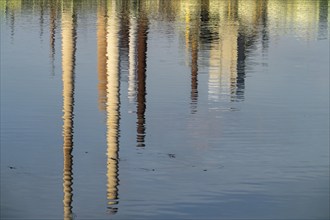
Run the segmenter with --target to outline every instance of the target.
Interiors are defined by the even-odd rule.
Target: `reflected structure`
[[[118,211],[119,193],[119,146],[121,106],[120,91],[120,84],[125,62],[127,60],[128,79],[127,97],[130,104],[134,105],[136,115],[131,122],[135,124],[133,135],[137,147],[145,147],[147,95],[147,64],[148,38],[154,37],[153,28],[159,24],[165,26],[167,35],[171,37],[182,36],[182,53],[189,57],[189,64],[186,69],[189,74],[185,83],[187,87],[187,100],[192,114],[197,113],[198,103],[204,103],[201,88],[205,88],[207,101],[217,107],[222,107],[221,102],[229,102],[244,101],[246,89],[246,76],[250,67],[259,61],[248,62],[259,53],[267,57],[269,41],[284,36],[292,36],[308,41],[312,39],[327,39],[329,34],[329,0],[312,1],[252,0],[248,1],[238,0],[184,0],[180,1],[146,0],[121,1],[115,0],[97,0],[97,10],[86,0],[77,1],[71,0],[38,1],[20,0],[10,1],[0,1],[1,18],[5,18],[4,25],[8,25],[8,35],[14,40],[14,35],[23,32],[18,28],[20,23],[26,22],[26,17],[32,15],[31,21],[35,22],[36,34],[42,41],[49,16],[49,38],[46,43],[49,43],[52,75],[54,75],[55,61],[55,40],[61,18],[63,104],[63,204],[64,219],[72,219],[73,183],[73,141],[75,64],[77,17],[79,13],[87,15],[79,17],[81,27],[90,23],[88,19],[94,19],[95,12],[97,15],[96,28],[97,62],[98,94],[98,109],[106,113],[107,171],[107,208],[112,215]],[[203,80],[202,70],[207,73],[205,82]],[[284,35],[289,31],[294,32],[294,35]],[[151,26],[151,36],[147,35]]]
[[[137,66],[137,147],[145,147],[145,135],[146,131],[145,122],[146,100],[146,75],[147,53],[147,41],[148,23],[148,19],[146,14],[144,2],[140,1],[138,9],[139,9],[138,19],[137,42],[137,59],[138,57]]]
[[[130,14],[129,27],[129,68],[128,83],[128,99],[130,103],[134,103],[136,99],[136,82],[137,62],[137,36],[136,38],[137,32],[137,25],[138,27],[137,19],[137,15],[136,6],[132,5],[131,6]]]
[[[329,14],[328,10],[329,8],[329,1],[327,0],[321,0],[319,4],[319,16],[318,21],[319,19],[318,26],[318,38],[321,39],[327,39],[328,35],[328,28],[330,25],[328,22]]]
[[[219,4],[218,11],[214,12],[218,14],[219,18],[217,23],[212,31],[217,35],[217,39],[211,43],[209,63],[209,73],[208,88],[209,100],[216,101],[229,101],[233,100],[236,86],[236,80],[238,76],[237,71],[237,66],[239,54],[237,47],[237,42],[239,31],[238,14],[237,16],[238,5],[238,1],[221,1]]]
[[[48,4],[50,4],[49,9],[49,17],[50,15],[49,22],[49,31],[50,35],[49,39],[50,49],[51,69],[51,75],[54,76],[55,74],[55,63],[54,65],[55,59],[55,43],[56,27],[57,9],[58,5],[57,1],[53,1]]]
[[[107,32],[106,37],[107,42],[106,47],[107,60],[106,73],[106,101],[107,123],[107,190],[108,208],[111,214],[117,213],[118,195],[118,186],[119,182],[118,175],[118,167],[119,159],[118,155],[119,147],[119,131],[120,109],[120,88],[119,65],[120,62],[119,57],[119,37],[120,27],[119,18],[117,14],[117,2],[114,0],[109,2],[108,3],[108,9],[106,29]]]
[[[101,0],[98,2],[97,15],[97,57],[98,79],[98,104],[99,110],[104,111],[105,111],[106,107],[106,97],[107,75],[107,71],[106,73],[107,63],[107,29],[106,24],[107,26],[107,0]]]
[[[191,11],[189,2],[186,2],[185,5],[185,32],[186,48],[189,54],[190,51],[191,57],[191,84],[190,101],[191,113],[193,114],[197,112],[198,92],[198,57],[199,43],[198,39],[200,36],[200,29],[199,31],[200,23],[200,19],[197,18],[193,19],[191,18],[194,16],[193,13],[196,13],[196,10],[192,10]]]
[[[107,197],[108,203],[107,208],[110,214],[115,214],[119,209],[115,206],[118,204],[118,200],[119,170],[119,137],[120,107],[120,39],[120,21],[118,17],[118,11],[120,7],[116,1],[100,0],[97,9],[97,35],[98,79],[98,106],[101,111],[105,110],[107,117],[106,121],[107,129],[107,192]]]
[[[62,14],[62,69],[63,91],[63,137],[64,141],[63,146],[64,161],[63,178],[63,185],[64,197],[63,201],[64,209],[64,219],[73,219],[72,208],[72,203],[73,191],[72,187],[73,181],[73,171],[72,173],[73,159],[72,153],[73,147],[73,122],[74,114],[73,116],[74,102],[74,76],[75,62],[76,40],[76,18],[74,6],[73,1],[67,1],[63,3]]]
[[[212,19],[212,26],[204,22],[201,24],[211,28],[203,35],[208,35],[207,41],[209,46],[209,62],[208,66],[209,70],[208,91],[210,101],[235,101],[244,100],[245,81],[246,73],[246,60],[250,52],[256,51],[257,44],[261,41],[264,52],[268,46],[268,35],[266,14],[267,5],[267,1],[252,1],[248,2],[232,1],[220,1],[218,2],[212,1],[209,5],[208,13],[204,13],[206,18],[210,17],[218,19]],[[201,29],[206,29],[201,27]]]

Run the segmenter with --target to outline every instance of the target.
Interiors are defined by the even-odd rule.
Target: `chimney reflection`
[[[52,1],[51,3],[50,1],[50,20],[49,24],[50,34],[50,49],[51,67],[51,73],[53,77],[55,74],[55,63],[54,65],[55,57],[55,43],[56,25],[57,7],[58,5],[56,1]]]
[[[145,121],[146,99],[146,75],[147,43],[148,19],[143,9],[144,5],[142,5],[140,1],[139,10],[138,24],[137,37],[137,41],[138,45],[137,50],[138,57],[137,70],[137,147],[145,147]]]
[[[97,54],[98,82],[98,104],[99,110],[103,111],[106,110],[106,94],[107,78],[107,74],[106,70],[107,66],[107,54],[106,56],[107,46],[106,28],[107,20],[107,0],[100,0],[98,4],[97,13]]]
[[[72,190],[73,179],[72,174],[73,158],[72,154],[73,146],[73,122],[74,114],[73,116],[74,102],[74,75],[75,61],[76,39],[76,25],[73,1],[64,1],[62,8],[62,70],[63,92],[63,137],[64,141],[63,148],[64,159],[63,180],[63,185],[64,197],[63,201],[64,209],[64,219],[73,219],[72,210],[72,199],[73,195]]]
[[[45,6],[44,5],[44,1],[40,1],[40,15],[39,19],[40,31],[40,39],[42,39],[43,34],[44,18],[44,10]]]
[[[114,0],[109,2],[108,11],[108,19],[106,28],[107,32],[106,38],[107,42],[106,50],[107,56],[107,64],[106,68],[107,72],[106,97],[107,127],[107,190],[108,208],[111,214],[115,214],[117,210],[116,204],[118,204],[118,186],[119,182],[118,175],[118,165],[119,159],[118,155],[119,147],[119,131],[120,109],[120,97],[119,99],[120,92],[119,69],[119,37],[120,25],[117,13],[116,1]]]
[[[137,57],[136,56],[136,50],[137,50],[136,46],[137,38],[136,40],[137,26],[137,22],[136,15],[132,9],[130,20],[129,39],[129,66],[128,85],[128,99],[131,104],[135,101],[136,91],[136,61]]]
[[[200,35],[199,33],[200,19],[192,18],[192,12],[191,14],[189,3],[186,3],[186,10],[185,19],[186,25],[185,32],[186,46],[191,49],[191,92],[190,96],[191,102],[190,101],[191,113],[193,114],[197,112],[198,92],[198,49],[199,43],[198,39]]]
[[[198,93],[198,42],[196,38],[194,37],[192,40],[191,45],[191,58],[192,56],[191,63],[191,113],[195,113],[197,111]]]

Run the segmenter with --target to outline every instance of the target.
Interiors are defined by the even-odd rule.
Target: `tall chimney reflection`
[[[107,78],[107,74],[106,70],[107,66],[107,54],[106,56],[107,48],[106,28],[107,20],[107,1],[105,0],[99,0],[97,12],[97,54],[98,82],[98,104],[99,110],[104,111],[106,108],[106,94]]]
[[[195,113],[197,108],[198,94],[198,42],[197,38],[199,34],[198,29],[197,31],[198,25],[198,23],[195,28],[196,30],[192,37],[191,44],[191,89],[191,109],[192,113]]]
[[[138,39],[137,37],[138,45],[138,52],[137,75],[137,114],[137,147],[145,147],[145,121],[146,99],[146,75],[147,43],[148,19],[143,9],[144,5],[140,5],[139,21],[138,32]]]
[[[64,200],[63,198],[64,212],[64,219],[72,219],[72,195],[73,197],[72,188],[73,179],[72,174],[73,158],[72,154],[73,144],[73,125],[74,93],[74,73],[75,61],[76,39],[76,27],[74,10],[73,1],[64,1],[62,7],[62,70],[63,92],[63,137],[64,141],[63,148],[64,159],[63,182]]]
[[[190,104],[191,112],[192,114],[196,113],[197,109],[198,93],[198,51],[200,32],[200,20],[196,15],[201,13],[196,13],[195,9],[194,11],[193,9],[194,15],[193,19],[192,17],[192,13],[190,9],[191,5],[190,6],[191,2],[185,2],[185,39],[186,53],[190,55],[191,55],[191,60],[189,60],[191,64],[191,85],[190,100],[191,98]]]
[[[130,103],[134,102],[136,93],[136,46],[137,38],[136,40],[137,24],[136,15],[133,15],[133,10],[131,16],[130,20],[129,39],[129,66],[128,85],[128,98]]]
[[[106,95],[107,103],[106,101],[107,121],[107,190],[108,208],[110,213],[114,214],[117,212],[117,208],[115,206],[118,202],[118,186],[119,182],[118,175],[118,167],[119,135],[120,106],[120,101],[119,97],[120,93],[119,68],[119,34],[120,28],[119,19],[117,15],[116,5],[116,1],[114,0],[110,2],[108,11],[109,13],[107,27],[107,74]]]

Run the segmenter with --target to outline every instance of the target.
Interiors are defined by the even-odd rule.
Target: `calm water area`
[[[1,48],[1,219],[319,219],[329,219],[329,13],[330,1],[324,0],[112,0],[0,0]]]

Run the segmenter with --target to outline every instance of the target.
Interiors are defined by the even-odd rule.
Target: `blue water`
[[[175,1],[148,0],[132,1],[42,0],[38,1],[17,0],[1,2],[1,219],[268,219],[329,219],[329,1],[219,1],[215,0]]]

